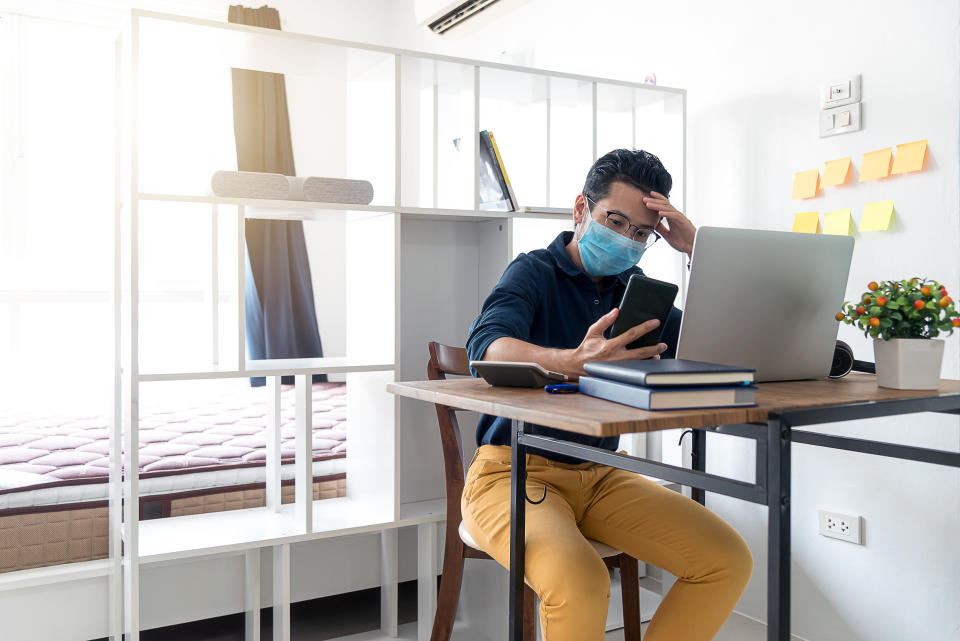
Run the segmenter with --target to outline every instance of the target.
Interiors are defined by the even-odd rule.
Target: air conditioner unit
[[[510,10],[525,0],[415,0],[414,6],[417,20],[420,24],[438,35],[442,35],[457,27],[456,34],[462,33],[464,24],[469,23],[474,26],[487,23]]]

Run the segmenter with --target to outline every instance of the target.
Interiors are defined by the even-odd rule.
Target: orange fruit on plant
[[[952,323],[953,327],[960,327],[960,318],[954,318],[953,320],[952,318]]]
[[[931,288],[927,286],[923,286],[922,288],[921,286],[921,293],[925,296],[930,296],[931,292],[932,292]]]
[[[837,312],[835,315],[835,320],[840,321],[844,320],[845,316],[846,315],[842,312]]]
[[[879,327],[880,323],[880,319],[876,317],[874,317],[870,319],[869,323],[871,327]]]
[[[948,296],[944,296],[940,299],[939,303],[941,307],[946,307],[950,305],[952,301],[952,299]]]
[[[918,300],[914,301],[913,305],[915,309],[919,310],[924,308],[924,302],[921,300]]]
[[[868,289],[871,291],[876,291],[879,287],[878,283],[874,281],[868,284]]]
[[[870,304],[872,300],[872,297],[868,295],[864,295],[862,301],[865,304]]]
[[[885,306],[887,302],[887,298],[883,296],[879,296],[878,298],[877,296],[877,305],[881,306]]]
[[[858,315],[863,315],[867,312],[865,307],[861,305],[856,308],[856,311]]]

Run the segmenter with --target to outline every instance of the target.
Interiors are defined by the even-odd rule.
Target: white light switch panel
[[[820,111],[819,122],[820,138],[862,130],[861,103],[857,103]]]
[[[857,75],[846,78],[836,80],[821,87],[821,108],[827,109],[848,104],[852,104],[861,101],[861,75]]]

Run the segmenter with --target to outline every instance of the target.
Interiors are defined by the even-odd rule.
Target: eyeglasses
[[[605,227],[636,242],[642,243],[647,247],[651,246],[661,237],[659,233],[654,230],[656,226],[652,227],[645,225],[637,225],[631,224],[628,218],[623,214],[619,212],[607,210],[591,198],[584,193],[585,199],[603,211],[604,215],[603,223]],[[658,217],[657,224],[658,226],[663,217]]]

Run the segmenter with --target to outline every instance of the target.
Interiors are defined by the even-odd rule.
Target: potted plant
[[[938,389],[944,342],[937,336],[953,334],[954,328],[960,328],[960,315],[946,289],[939,282],[929,279],[913,278],[909,280],[871,282],[858,303],[844,302],[842,311],[836,314],[836,319],[850,325],[856,325],[874,340],[877,380],[879,386],[898,389]]]

